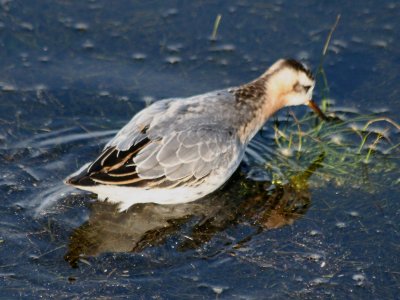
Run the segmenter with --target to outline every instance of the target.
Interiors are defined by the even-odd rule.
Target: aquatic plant
[[[398,136],[400,125],[383,114],[386,112],[360,112],[356,110],[334,108],[334,101],[330,100],[328,80],[323,65],[331,38],[340,20],[339,14],[327,37],[321,55],[320,62],[315,73],[317,82],[322,82],[319,93],[322,97],[321,104],[322,111],[330,117],[330,121],[321,121],[314,115],[308,113],[299,118],[291,111],[287,119],[282,122],[276,119],[274,127],[274,139],[277,150],[265,164],[265,168],[272,174],[272,182],[277,183],[288,180],[307,166],[320,154],[324,154],[325,158],[321,163],[321,167],[315,173],[320,182],[333,182],[338,185],[348,184],[354,186],[370,187],[376,184],[384,184],[385,174],[398,171],[398,159],[400,155]],[[379,175],[380,181],[369,180],[369,176]],[[399,184],[399,179],[395,182],[386,182],[386,184]],[[392,134],[393,129],[398,132]],[[384,127],[375,127],[379,124]]]
[[[325,105],[329,110],[328,115],[337,117],[337,121],[320,121],[314,116],[307,114],[298,119],[291,111],[293,122],[275,122],[274,139],[277,150],[265,164],[265,168],[271,172],[274,183],[287,180],[292,176],[298,173],[308,165],[321,153],[325,154],[325,158],[321,163],[321,168],[317,169],[314,178],[327,182],[333,182],[337,185],[346,185],[370,187],[374,184],[382,184],[386,173],[396,172],[398,168],[398,159],[400,155],[398,136],[391,137],[391,131],[400,129],[399,125],[390,119],[382,116],[378,113],[372,113],[364,114],[352,111],[331,110],[328,99],[324,99]],[[374,175],[379,175],[379,181],[368,179]],[[384,127],[373,127],[379,122]],[[385,184],[394,184],[389,182]]]

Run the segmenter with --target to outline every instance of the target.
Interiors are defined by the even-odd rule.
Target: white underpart
[[[138,203],[150,203],[165,204],[167,205],[191,202],[201,198],[219,188],[230,176],[234,172],[230,172],[229,176],[216,176],[211,180],[196,187],[157,188],[148,188],[130,187],[106,185],[88,186],[74,186],[77,188],[98,194],[98,199],[101,200],[119,204],[119,211],[125,211],[131,206]]]

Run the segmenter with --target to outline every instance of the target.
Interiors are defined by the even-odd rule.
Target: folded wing
[[[200,120],[198,124],[192,122],[188,128],[166,128],[158,123],[169,107],[168,102],[161,101],[137,114],[106,146],[102,153],[88,168],[69,180],[69,183],[77,185],[92,185],[101,184],[127,186],[154,187],[196,186],[209,176],[218,172],[223,172],[231,167],[233,162],[237,160],[241,154],[238,141],[231,128],[224,127],[219,124],[208,124]]]

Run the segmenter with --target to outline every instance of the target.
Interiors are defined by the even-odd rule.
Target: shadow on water
[[[274,229],[291,224],[306,213],[311,204],[311,197],[308,185],[309,178],[321,164],[326,154],[321,153],[317,159],[303,172],[291,178],[287,184],[275,186],[268,182],[258,182],[250,180],[237,171],[222,189],[203,199],[195,202],[176,205],[138,204],[133,206],[126,213],[119,213],[115,205],[104,202],[96,202],[92,204],[89,220],[73,231],[65,258],[73,267],[77,267],[79,259],[85,256],[93,256],[108,252],[139,252],[146,248],[163,244],[171,235],[178,234],[184,237],[176,248],[181,251],[197,248],[208,242],[217,234],[233,226],[244,223],[250,224],[256,231],[246,237],[231,243],[233,248],[239,248],[248,241],[254,235],[266,230]],[[185,236],[183,228],[186,224],[190,224],[189,232]]]

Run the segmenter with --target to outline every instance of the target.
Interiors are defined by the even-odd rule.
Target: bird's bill
[[[321,110],[318,106],[313,100],[309,100],[309,102],[307,104],[321,119],[326,121],[327,119],[328,121],[328,118]]]

